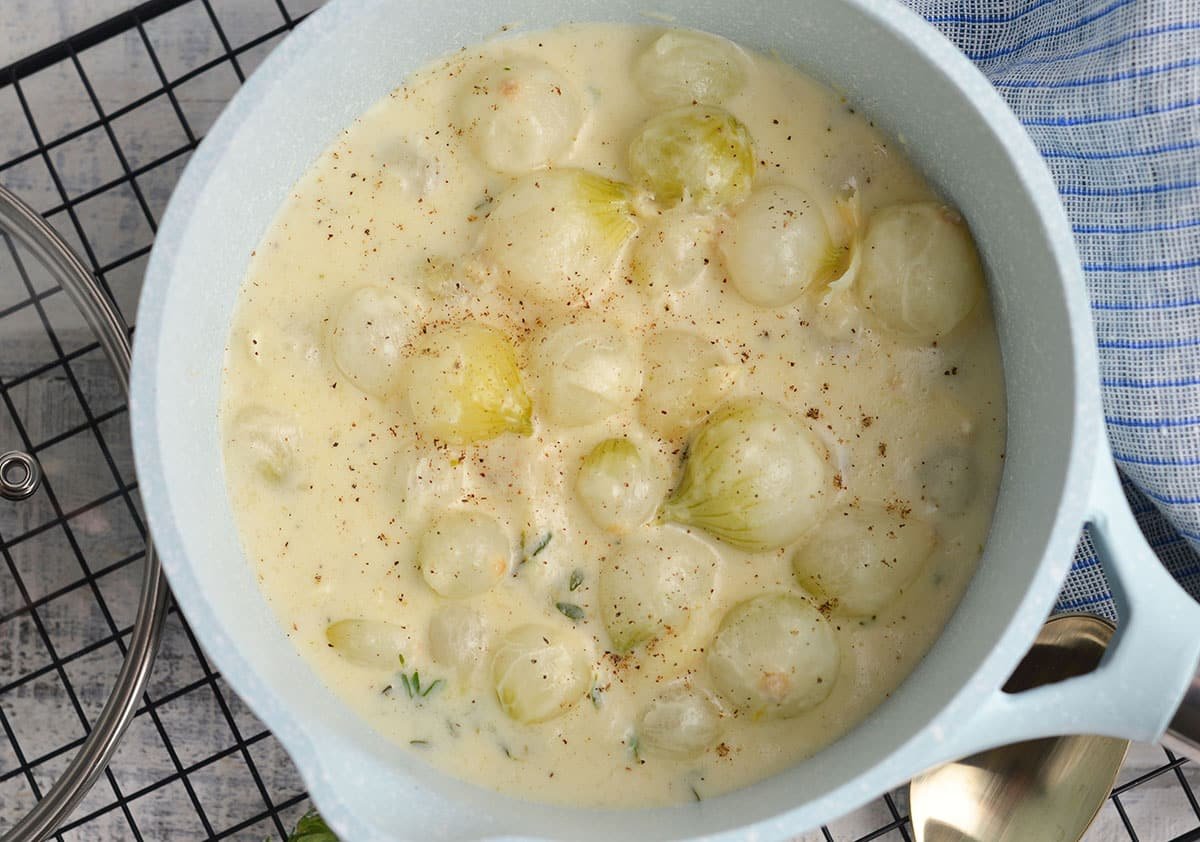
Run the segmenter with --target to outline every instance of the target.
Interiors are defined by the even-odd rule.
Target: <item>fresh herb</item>
[[[414,739],[409,741],[409,745],[415,747],[421,748],[425,748],[429,747],[430,743],[428,740],[422,739]]]
[[[405,659],[403,654],[401,653],[400,652],[398,656],[400,665],[403,666],[405,665]]]
[[[550,542],[552,537],[552,532],[548,532],[539,539],[539,540],[530,550],[528,554],[528,558],[533,558],[540,554],[547,546]]]
[[[600,687],[593,685],[588,694],[589,698],[596,709],[600,709],[601,705],[601,698],[603,691]]]
[[[581,586],[584,580],[584,575],[580,570],[576,570],[571,573],[568,587],[570,592],[574,592]]]
[[[419,675],[419,671],[414,671],[411,676],[405,673],[400,673],[400,680],[407,694],[410,699],[422,699],[427,697],[438,687],[445,682],[441,679],[436,679],[432,682],[423,686]]]
[[[694,785],[689,785],[695,800],[698,802],[702,801],[702,798],[698,791]]]
[[[523,554],[513,570],[513,576],[517,576],[524,565],[543,551],[551,541],[553,532],[547,532],[531,547],[526,548],[526,536],[523,531],[521,534],[521,543]]]
[[[515,759],[515,757],[507,746],[503,744],[500,744],[500,747],[505,755],[509,759]]]
[[[632,734],[628,740],[628,745],[631,753],[635,761],[641,761],[639,750],[639,740],[637,734]]]
[[[315,810],[308,810],[298,821],[294,830],[286,842],[338,842],[338,839]]]
[[[584,618],[585,613],[581,607],[572,603],[562,602],[557,602],[556,607],[558,611],[569,618],[574,621],[579,621]]]
[[[381,693],[385,696],[389,696],[393,689],[393,685],[389,684],[382,689]]]

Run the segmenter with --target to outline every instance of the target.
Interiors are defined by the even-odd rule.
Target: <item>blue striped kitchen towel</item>
[[[1195,597],[1200,598],[1200,400],[1200,0],[906,0],[971,57],[1009,103],[1048,162],[1074,228],[1087,281],[1098,340],[1104,404],[1109,434],[1130,502],[1148,538],[1168,568]],[[1111,594],[1085,534],[1055,610],[1082,611],[1115,617]]]

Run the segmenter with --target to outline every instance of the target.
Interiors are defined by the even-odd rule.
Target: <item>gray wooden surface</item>
[[[152,682],[150,698],[169,700],[137,718],[112,767],[114,782],[101,781],[77,816],[115,804],[118,790],[129,801],[127,810],[113,807],[63,838],[106,842],[133,838],[130,816],[145,840],[194,839],[220,833],[295,797],[303,787],[281,747],[220,681],[204,683],[204,666],[177,618],[172,618]],[[60,657],[88,647],[106,634],[100,603],[88,587],[71,587],[81,575],[72,540],[96,570],[136,550],[141,540],[130,513],[118,503],[99,506],[16,547],[13,559],[33,596],[67,590],[37,611]],[[93,414],[117,409],[123,400],[102,359],[93,353],[31,381],[11,394],[16,412],[37,442],[61,435],[82,423],[82,409],[69,379],[77,381]],[[0,66],[135,3],[129,0],[0,0]],[[84,733],[53,674],[0,695],[0,709],[13,727],[27,759],[62,746]],[[133,192],[124,185],[76,207],[78,222],[101,265],[150,243],[153,235]],[[80,58],[105,111],[115,110],[160,85],[139,37],[121,36]],[[71,436],[42,455],[42,464],[65,509],[81,506],[114,490],[113,472],[89,434]],[[146,26],[169,79],[221,53],[222,44],[198,1]],[[39,128],[48,140],[96,118],[94,108],[72,65],[62,65],[40,74],[23,87]],[[1165,842],[1198,825],[1174,772],[1127,792],[1122,801],[1142,841]],[[166,99],[162,96],[113,124],[119,144],[135,170],[187,141]],[[81,195],[123,174],[106,133],[93,131],[56,149],[51,155],[69,196]],[[34,310],[0,320],[0,381],[20,374],[55,358]],[[226,62],[174,90],[193,132],[203,133],[238,84],[235,71]],[[50,656],[27,614],[0,624],[0,685],[45,666]],[[234,48],[280,24],[275,0],[210,0]],[[89,716],[99,710],[120,657],[115,644],[69,662],[67,674]],[[43,162],[36,159],[0,173],[0,181],[44,211],[62,200]],[[99,592],[119,628],[131,623],[140,565],[132,562],[100,578]],[[11,89],[0,90],[0,163],[34,147]],[[0,503],[0,538],[10,538],[54,518],[49,502],[42,496],[22,505]],[[136,182],[154,217],[162,211],[186,154],[139,176]],[[887,806],[879,801],[831,825],[835,839],[854,839],[892,821]],[[134,322],[143,258],[105,274],[127,319]],[[32,791],[23,775],[0,782],[0,830],[32,804]],[[68,347],[80,347],[90,339],[61,294],[42,302]],[[121,478],[133,480],[124,414],[100,426]],[[1085,838],[1093,842],[1130,839],[1114,806],[1108,803]],[[1163,764],[1163,752],[1154,746],[1134,746],[1120,779],[1124,782]],[[266,818],[225,837],[258,842],[292,822],[304,803],[284,809],[281,824]],[[0,251],[0,311],[21,297],[14,272]],[[0,569],[0,617],[20,603],[14,580]],[[0,406],[0,451],[18,443],[10,414]],[[40,763],[34,777],[42,786],[51,781],[69,754]],[[249,73],[275,41],[238,55],[239,68]],[[72,243],[83,245],[75,224],[63,213],[53,219]],[[13,750],[0,738],[0,776],[17,766]],[[1181,771],[1200,792],[1200,766],[1191,763]],[[317,2],[285,2],[288,11],[299,15]],[[801,837],[806,842],[824,839],[816,832]],[[896,793],[901,810],[906,810],[905,793]]]
[[[3,10],[0,14],[0,66],[5,66],[36,51],[132,7],[136,4],[130,0],[21,0],[4,0]]]

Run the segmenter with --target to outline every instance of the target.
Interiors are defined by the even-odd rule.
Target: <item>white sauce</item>
[[[971,577],[987,533],[1003,458],[1004,404],[998,346],[987,299],[971,287],[971,247],[949,211],[917,211],[870,232],[879,208],[938,199],[897,147],[840,97],[781,63],[712,39],[696,45],[651,27],[579,25],[469,48],[420,72],[349,127],[300,180],[252,259],[230,336],[222,406],[226,477],[244,546],[283,629],[326,684],[382,733],[456,776],[523,797],[579,805],[654,805],[709,797],[753,782],[810,755],[851,729],[903,680],[936,637]],[[645,189],[615,194],[616,234],[597,238],[572,198],[579,183],[570,167],[632,184],[627,151],[644,122],[692,95],[729,110],[753,139],[753,194],[741,180],[704,192],[702,207],[658,208]],[[784,433],[805,439],[753,487],[800,494],[799,520],[775,517],[758,534],[654,524],[654,514],[682,478],[685,446],[717,408],[765,399],[779,416],[750,425],[736,472],[756,470],[754,446]],[[503,398],[464,427],[447,395],[475,395],[457,379],[467,369]],[[910,524],[893,570],[869,576],[883,534]],[[468,356],[438,356],[481,328],[493,344],[475,371]],[[888,260],[920,263],[903,295],[889,285]],[[543,181],[564,198],[552,212],[537,206]],[[581,462],[601,442],[616,436],[633,443],[599,450],[581,477]],[[896,229],[931,240],[888,242]]]

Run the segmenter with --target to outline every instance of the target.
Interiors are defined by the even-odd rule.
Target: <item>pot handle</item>
[[[1018,693],[997,691],[982,704],[952,751],[959,758],[988,748],[1043,737],[1073,734],[1093,734],[1156,743],[1167,733],[1166,745],[1200,761],[1200,606],[1175,582],[1146,541],[1127,504],[1105,438],[1101,439],[1090,499],[1089,522],[1097,555],[1107,576],[1120,618],[1119,627],[1099,666],[1091,673]]]

